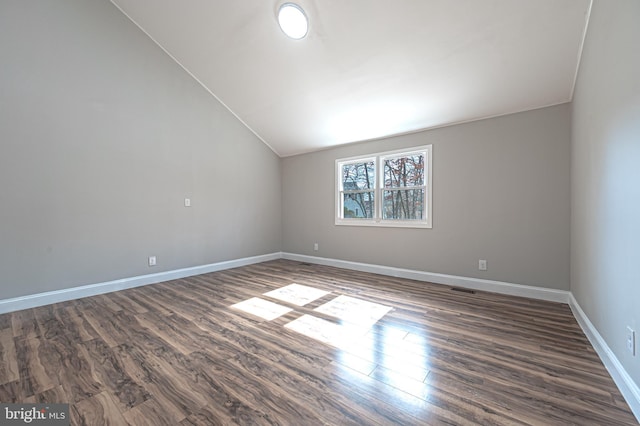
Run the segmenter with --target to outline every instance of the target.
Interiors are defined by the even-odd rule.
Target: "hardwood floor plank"
[[[67,394],[63,387],[64,386],[59,385],[38,394],[34,396],[33,403],[59,403],[64,404],[68,403],[71,399]]]
[[[40,335],[40,329],[35,318],[33,308],[15,312],[6,315],[11,317],[12,328],[14,337],[32,338]]]
[[[157,313],[161,315],[169,315],[174,312],[170,309],[166,308],[160,304],[156,303],[153,297],[152,293],[150,289],[151,286],[147,286],[140,289],[133,289],[126,292],[126,296],[135,302],[135,303],[148,311],[152,311]]]
[[[16,349],[12,331],[9,327],[0,330],[0,384],[3,384],[14,381],[19,380],[18,362],[16,356]]]
[[[278,371],[271,371],[261,368],[262,364],[258,358],[248,355],[237,355],[234,360],[222,361],[218,360],[203,352],[193,353],[194,360],[207,372],[211,371],[215,372],[215,376],[208,376],[210,380],[220,380],[227,385],[230,395],[245,406],[249,407],[259,405],[261,410],[243,410],[243,419],[249,418],[264,424],[289,424],[293,418],[301,424],[314,424],[323,416],[333,419],[333,424],[351,424],[348,413],[343,414],[340,404],[326,400],[326,395],[306,389],[300,385],[305,379],[295,379]],[[273,393],[278,396],[277,403],[264,396],[269,393]],[[308,381],[317,385],[317,379],[307,377]]]
[[[122,310],[122,308],[119,304],[114,301],[114,296],[110,294],[101,294],[91,298],[94,303],[96,304],[99,309],[103,310],[107,310],[113,313],[116,313]]]
[[[81,401],[73,405],[71,411],[71,415],[73,423],[79,425],[105,426],[112,425],[117,426],[126,425],[127,423],[122,414],[118,409],[113,397],[106,391],[98,394],[90,398]]]
[[[60,319],[56,316],[57,311],[52,304],[48,306],[44,306],[34,310],[34,315],[37,325],[40,330],[39,336],[49,339],[66,334],[70,331]]]
[[[37,338],[21,339],[14,339],[16,350],[16,356],[19,371],[21,390],[20,395],[24,398],[33,396],[58,385],[56,374],[55,367],[47,364],[46,360],[41,359],[41,351],[44,341]]]
[[[96,380],[104,386],[115,398],[117,404],[120,411],[125,411],[143,403],[151,397],[147,390],[142,386],[134,381],[127,373],[124,367],[117,358],[113,350],[100,339],[95,339],[88,342],[84,342],[77,347],[82,351],[85,358],[90,361]]]
[[[25,387],[21,380],[16,380],[16,381],[0,384],[0,402],[5,403],[19,403],[25,401],[27,398],[23,391]]]
[[[330,363],[334,352],[333,348],[323,345],[318,345],[314,340],[312,345],[300,345],[300,335],[287,329],[280,327],[274,330],[265,325],[258,326],[236,321],[232,319],[226,322],[215,321],[222,316],[218,314],[200,318],[196,321],[197,325],[206,331],[214,333],[223,337],[216,345],[207,348],[208,352],[220,350],[223,354],[227,354],[229,349],[242,352],[247,352],[267,359],[276,364],[289,357],[302,368],[317,368]]]
[[[97,381],[93,366],[89,359],[85,358],[80,341],[75,341],[71,335],[59,335],[53,338],[43,341],[40,351],[40,357],[43,364],[51,376],[55,376],[56,382],[62,386],[69,399],[67,402],[72,403],[91,397],[104,390],[102,384]]]
[[[191,340],[184,336],[184,334],[175,328],[171,322],[166,320],[168,317],[157,316],[151,312],[143,313],[135,316],[140,325],[156,335],[160,339],[165,342],[176,350],[184,354],[188,354],[201,348],[197,341]]]
[[[56,314],[57,316],[64,326],[64,328],[78,340],[84,342],[92,340],[100,336],[98,334],[84,317],[78,305],[73,306],[63,306],[57,309]]]
[[[482,292],[470,294],[451,291],[450,287],[397,278],[283,260],[278,260],[0,315],[0,402],[70,403],[71,424],[188,425],[256,424],[261,425],[454,425],[590,425],[633,425],[637,422],[567,305]],[[337,340],[333,347],[284,326],[306,314],[338,326],[345,321],[314,309],[342,295],[393,308],[369,329],[346,341]],[[301,307],[263,294],[295,283],[317,288],[330,293]],[[230,307],[254,296],[292,309],[270,322]]]
[[[182,409],[172,401],[172,399],[165,396],[167,391],[153,381],[156,373],[152,371],[151,361],[147,361],[146,357],[141,357],[138,352],[134,352],[132,347],[127,344],[123,344],[114,348],[112,348],[118,360],[124,367],[127,372],[136,382],[143,386],[150,395],[152,399],[156,400],[163,408],[163,415],[173,424],[177,424],[183,420],[186,416]],[[141,404],[133,408],[141,406]]]
[[[404,424],[408,425],[427,424],[448,424],[465,425],[478,424],[466,419],[456,412],[447,412],[430,403],[384,383],[337,364],[333,364],[324,368],[332,394],[337,398],[343,398],[349,401],[354,411],[364,424]]]
[[[130,293],[117,292],[113,292],[115,293],[110,293],[108,297],[117,305],[122,309],[132,314],[138,314],[148,312],[148,309],[141,305],[137,303],[133,298],[125,296]]]
[[[562,424],[561,420],[555,416],[550,416],[547,412],[529,409],[529,401],[516,398],[512,398],[510,395],[484,383],[480,386],[472,385],[440,375],[437,371],[432,371],[425,381],[431,391],[440,395],[445,394],[456,395],[466,400],[474,401],[482,406],[484,411],[493,413],[505,419],[502,421],[497,421],[497,424],[522,424],[533,425]]]
[[[340,347],[341,351],[348,354],[356,356],[406,376],[410,376],[419,381],[422,382],[427,375],[430,369],[431,359],[425,351],[420,352],[416,350],[410,345],[404,345],[398,341],[388,342],[383,339],[376,338],[375,335],[368,335],[359,339],[355,339],[350,343]]]
[[[255,415],[239,410],[230,400],[227,404],[234,417],[228,417],[221,415],[219,411],[209,407],[204,407],[196,413],[192,414],[181,422],[179,426],[226,426],[230,424],[251,425],[274,425],[278,424],[273,421],[263,414]]]
[[[11,315],[0,315],[0,331],[6,330],[7,329],[11,329],[12,325],[11,319]]]
[[[137,369],[144,372],[144,386],[148,388],[151,395],[160,400],[160,398],[169,402],[183,414],[193,412],[207,404],[208,400],[205,394],[193,386],[187,377],[176,369],[178,365],[173,365],[157,354],[174,351],[168,348],[160,348],[154,352],[148,352],[144,346],[138,346],[137,342],[133,341],[127,346],[121,346],[132,358],[137,365]]]
[[[100,337],[108,346],[113,347],[122,344],[128,340],[127,328],[135,323],[135,318],[131,315],[121,310],[116,312],[106,311],[99,309],[91,309],[83,311],[83,316]]]
[[[175,418],[160,404],[154,399],[154,398],[150,398],[142,403],[122,413],[128,425],[135,426],[173,426],[177,424]]]

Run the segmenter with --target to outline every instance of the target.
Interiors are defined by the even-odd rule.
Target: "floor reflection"
[[[336,356],[336,362],[341,368],[342,374],[364,374],[378,382],[388,385],[398,390],[424,400],[429,397],[429,386],[424,382],[429,373],[428,348],[426,337],[422,336],[414,331],[410,333],[405,329],[391,325],[386,325],[379,323],[361,338],[352,341],[347,345],[342,347]],[[422,344],[415,342],[420,340]]]
[[[336,382],[357,390],[357,394],[373,400],[380,399],[400,409],[404,412],[420,418],[427,417],[431,408],[427,399],[429,398],[428,385],[405,378],[401,379],[396,379],[392,382],[383,376],[381,372],[376,373],[375,369],[368,375],[351,367],[358,367],[359,365],[350,364],[351,366],[343,365],[337,362],[332,365],[332,373]],[[348,354],[343,355],[348,358]],[[340,360],[344,361],[345,357]]]

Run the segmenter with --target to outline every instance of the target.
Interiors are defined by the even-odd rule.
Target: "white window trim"
[[[389,227],[410,228],[432,228],[432,207],[433,203],[432,188],[432,165],[433,149],[431,144],[423,146],[352,157],[337,159],[335,163],[335,169],[334,173],[335,181],[335,225],[348,226]],[[384,175],[382,167],[385,158],[414,154],[417,153],[425,153],[425,164],[427,169],[424,175],[425,181],[424,186],[426,190],[425,203],[425,219],[420,221],[416,220],[409,221],[405,220],[382,219],[382,193],[384,189]],[[374,190],[374,219],[343,218],[342,191],[342,165],[352,163],[362,163],[374,160],[376,177],[376,182]]]

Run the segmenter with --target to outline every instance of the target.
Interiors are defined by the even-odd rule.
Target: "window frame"
[[[390,227],[409,228],[432,228],[432,212],[433,208],[432,181],[433,148],[431,144],[421,146],[352,157],[336,159],[334,176],[335,180],[335,225],[346,226]],[[342,178],[342,169],[343,165],[358,163],[365,163],[370,161],[374,163],[375,178],[373,190],[356,190],[352,192],[373,192],[373,218],[344,218],[344,192]],[[424,180],[424,185],[398,188],[384,188],[384,163],[386,159],[411,156],[417,154],[424,154],[424,164],[426,169],[423,174]],[[423,188],[426,191],[423,202],[423,215],[424,219],[420,220],[383,219],[383,207],[384,201],[383,197],[385,190],[406,190]]]

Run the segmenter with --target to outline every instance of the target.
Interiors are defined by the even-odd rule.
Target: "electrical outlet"
[[[627,348],[633,357],[634,355],[635,357],[635,332],[631,327],[627,326],[626,340],[626,344]]]
[[[148,262],[149,266],[155,266],[157,262],[156,257],[157,256],[151,256],[148,258]]]
[[[314,243],[314,251],[318,251],[319,249],[319,245],[318,243]]]
[[[487,269],[487,260],[479,260],[478,265],[478,269],[484,271],[488,270]]]
[[[190,207],[191,205],[191,199],[189,198],[185,198],[184,201],[184,206],[186,207]]]

